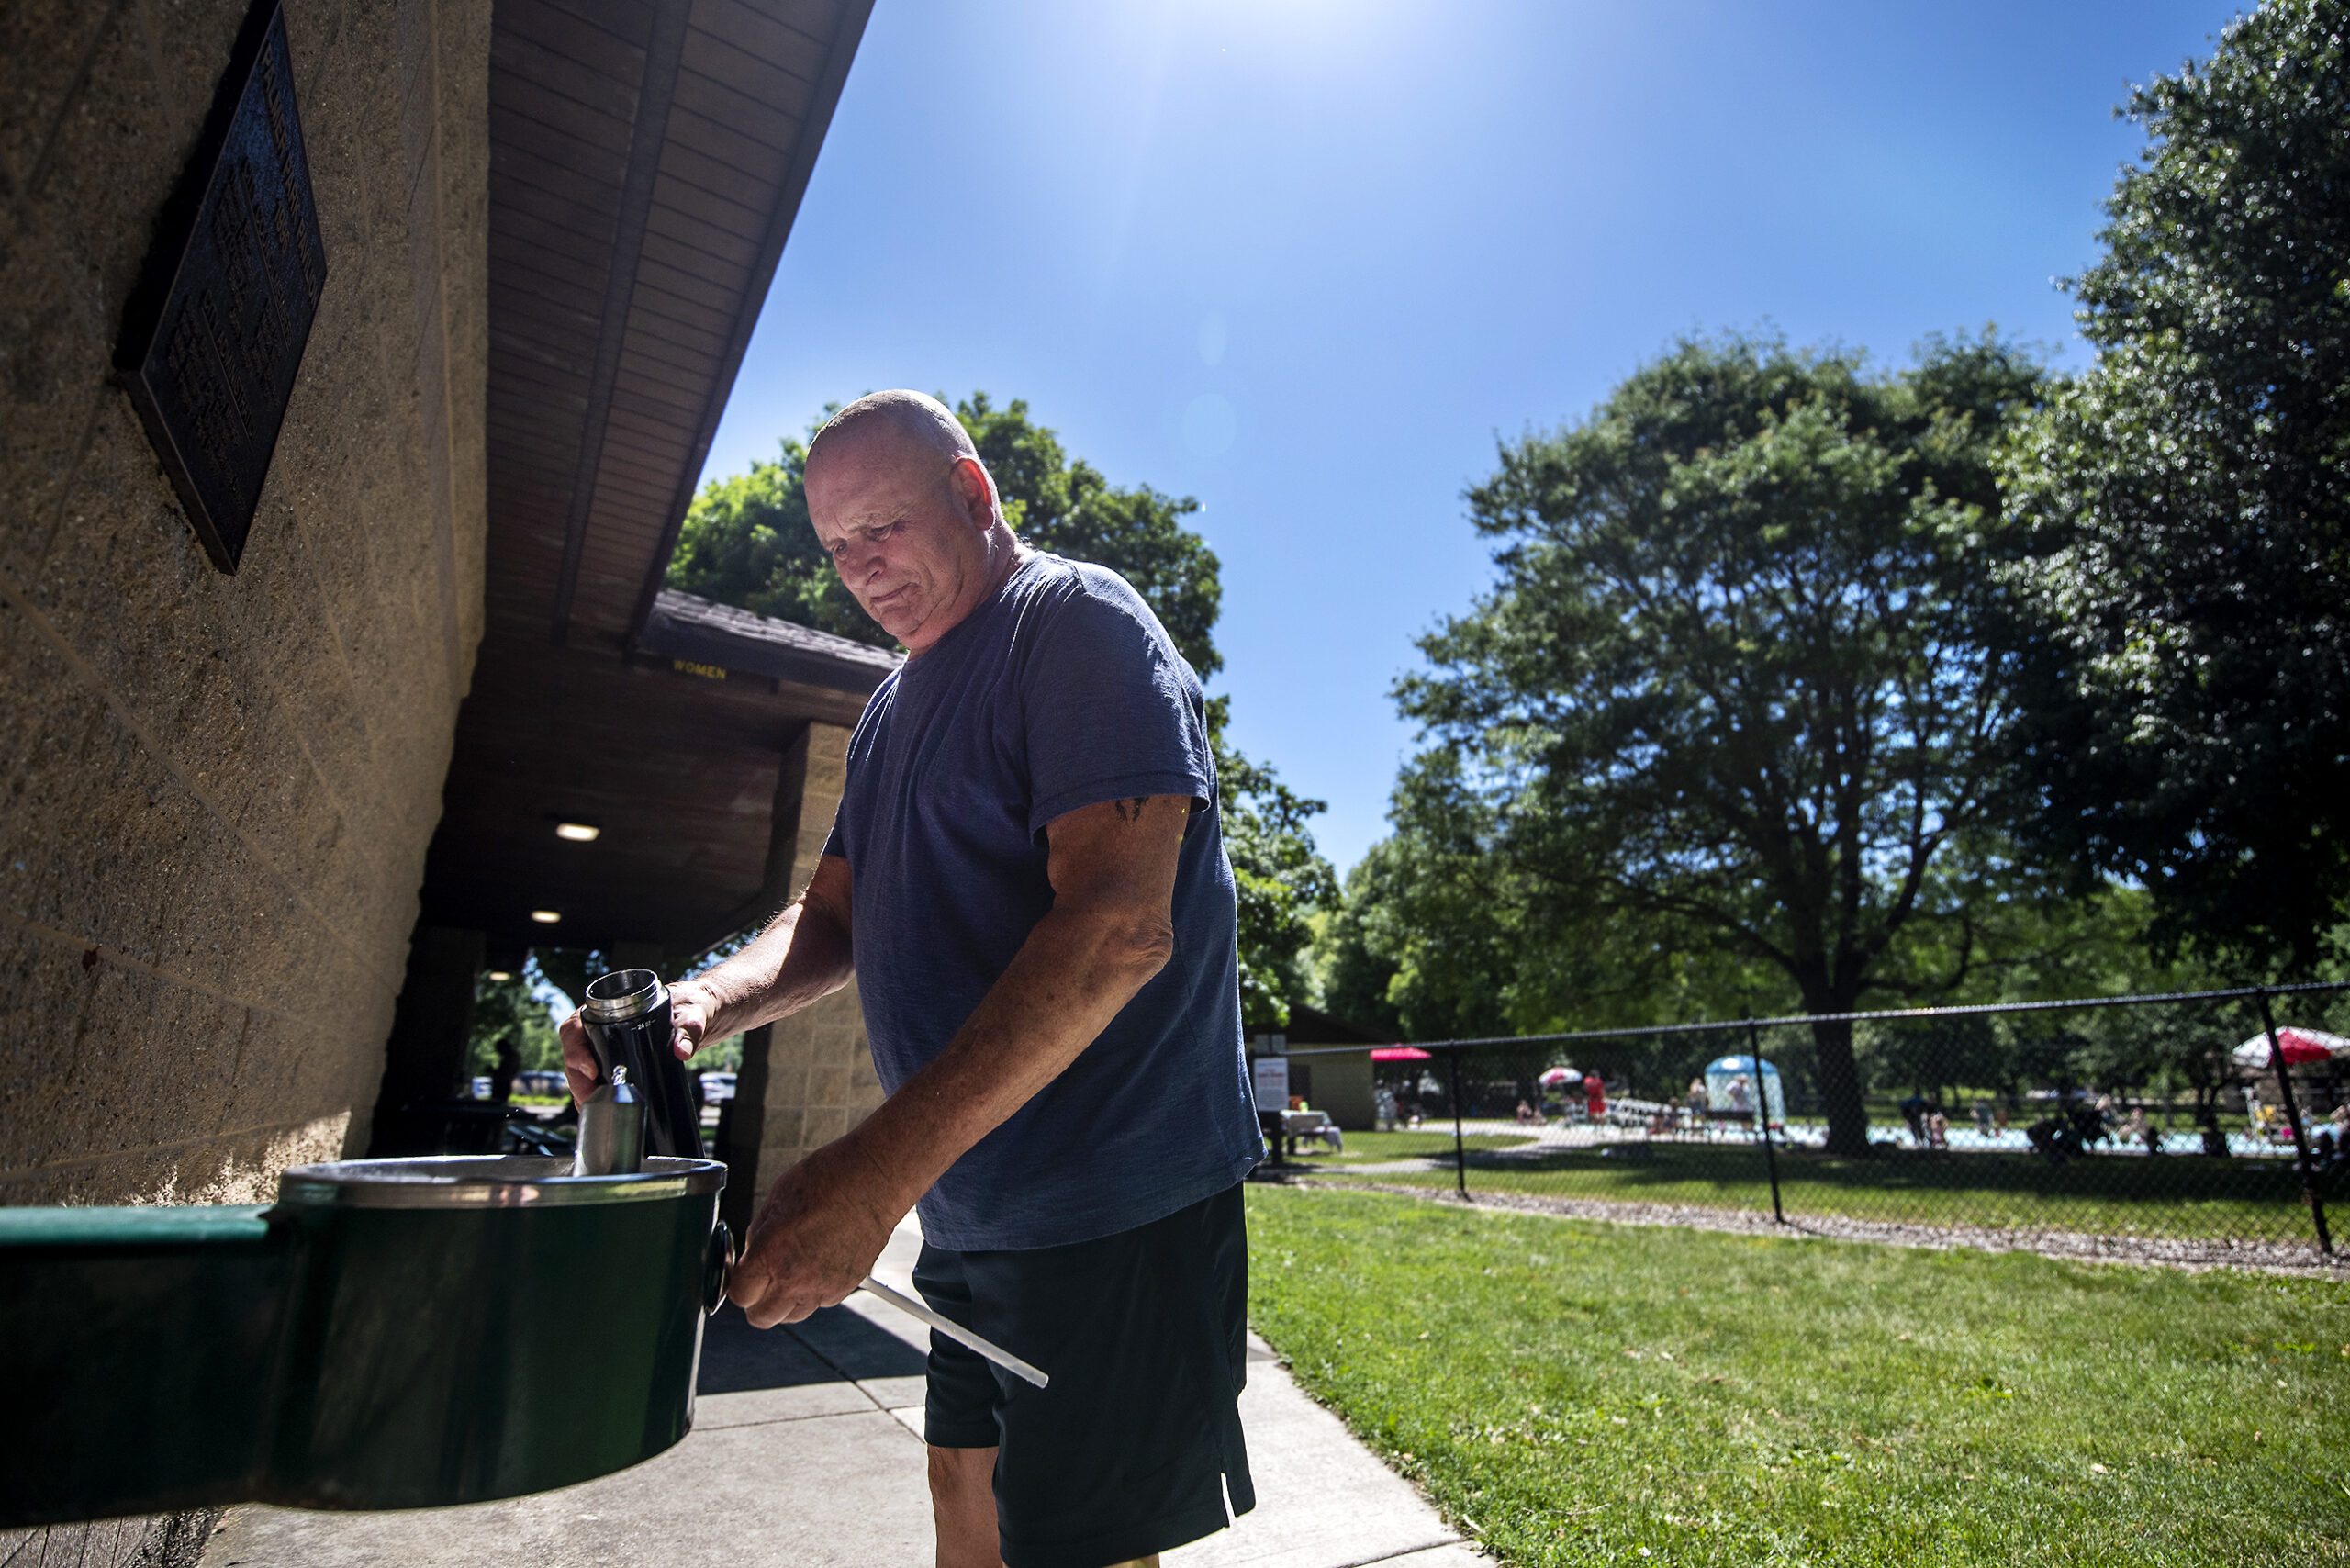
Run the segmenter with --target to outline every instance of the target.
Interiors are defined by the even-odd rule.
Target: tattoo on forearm
[[[1114,801],[1113,805],[1122,820],[1131,823],[1138,822],[1149,797],[1138,797],[1133,799]]]

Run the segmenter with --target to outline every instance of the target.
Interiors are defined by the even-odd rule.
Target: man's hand
[[[707,1038],[716,1008],[705,987],[696,980],[684,980],[668,987],[672,1012],[672,1047],[680,1060],[688,1059]],[[600,1083],[600,1067],[589,1042],[582,1013],[576,1010],[563,1021],[559,1030],[567,1084],[576,1103],[583,1103]]]
[[[851,978],[850,881],[846,862],[835,857],[823,857],[800,898],[784,908],[747,946],[711,971],[671,986],[672,1047],[680,1059],[688,1059],[702,1046],[781,1018],[839,989]],[[579,1013],[563,1022],[560,1030],[566,1076],[575,1101],[583,1103],[600,1082],[599,1069]]]
[[[819,1308],[844,1301],[867,1274],[909,1204],[895,1200],[887,1176],[853,1133],[814,1151],[785,1172],[769,1192],[728,1280],[728,1294],[756,1328],[800,1321]]]
[[[580,1012],[576,1010],[558,1026],[567,1084],[576,1104],[584,1104],[600,1082],[600,1066],[590,1045]]]

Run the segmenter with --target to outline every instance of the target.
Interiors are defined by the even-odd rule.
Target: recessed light
[[[510,981],[513,977],[511,971],[500,969],[486,970],[486,978],[494,982],[504,982]]]
[[[587,843],[595,841],[600,834],[600,827],[595,824],[568,821],[557,822],[554,832],[558,837],[569,842]]]
[[[557,910],[539,909],[530,912],[530,918],[536,923],[545,924],[553,924],[558,923],[563,917]]]

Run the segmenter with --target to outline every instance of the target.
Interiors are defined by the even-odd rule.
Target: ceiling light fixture
[[[599,825],[574,821],[561,821],[556,823],[554,831],[558,837],[566,841],[579,843],[594,842],[599,835],[601,831]]]
[[[543,924],[552,924],[559,923],[562,918],[560,912],[549,909],[538,909],[530,912],[530,917],[533,922]]]

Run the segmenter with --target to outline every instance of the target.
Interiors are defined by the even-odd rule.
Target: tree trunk
[[[1849,1020],[1823,1020],[1812,1024],[1821,1096],[1827,1121],[1827,1152],[1850,1157],[1866,1157],[1870,1151],[1867,1117],[1852,1044],[1852,1025]]]

